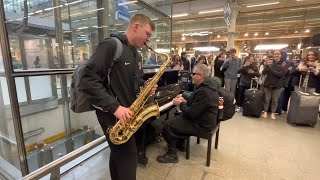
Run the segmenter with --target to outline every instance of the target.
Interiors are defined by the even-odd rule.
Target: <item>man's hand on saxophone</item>
[[[115,112],[114,111],[114,116],[118,119],[121,125],[123,126],[128,122],[129,122],[132,117],[133,114],[130,109],[127,108],[122,106],[119,106]]]

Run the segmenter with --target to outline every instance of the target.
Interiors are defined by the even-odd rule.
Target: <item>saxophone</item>
[[[144,122],[151,117],[155,116],[159,116],[160,112],[158,104],[155,102],[145,105],[150,95],[152,89],[157,83],[171,61],[170,55],[163,53],[158,53],[154,51],[151,47],[145,44],[149,49],[157,54],[161,54],[165,55],[167,59],[156,74],[152,78],[144,87],[142,91],[139,94],[137,98],[134,102],[129,108],[133,113],[132,119],[127,123],[125,125],[121,125],[119,121],[113,126],[108,128],[107,133],[109,134],[109,138],[112,143],[117,145],[122,144],[128,141],[133,134],[139,129]]]

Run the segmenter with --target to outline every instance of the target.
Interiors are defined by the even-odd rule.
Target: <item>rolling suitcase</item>
[[[290,106],[287,117],[287,122],[292,125],[294,126],[299,125],[307,125],[313,127],[317,124],[318,114],[320,99],[320,95],[313,94],[304,92],[300,90],[301,80],[301,76],[300,78],[299,87],[299,91],[294,91],[291,93]]]
[[[245,116],[260,117],[262,112],[263,95],[263,91],[259,90],[258,89],[258,82],[256,88],[253,88],[253,79],[251,82],[251,88],[245,91],[244,95],[244,99],[242,115]]]

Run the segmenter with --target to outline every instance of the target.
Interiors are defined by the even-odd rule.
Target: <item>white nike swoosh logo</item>
[[[129,65],[131,63],[126,63],[125,61],[125,65]]]

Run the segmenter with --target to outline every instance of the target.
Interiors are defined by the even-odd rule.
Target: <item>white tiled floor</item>
[[[320,127],[318,124],[315,128],[305,127],[294,127],[286,123],[285,115],[277,116],[277,120],[253,118],[244,117],[237,113],[233,119],[222,123],[221,126],[219,148],[218,150],[212,149],[211,166],[205,167],[207,140],[202,140],[200,144],[196,144],[196,138],[191,138],[191,152],[189,161],[185,159],[185,153],[179,151],[179,163],[175,164],[160,164],[156,161],[156,157],[166,152],[166,145],[165,141],[153,144],[147,148],[147,155],[149,159],[149,164],[145,167],[138,167],[137,176],[137,180],[179,180],[183,179],[190,180],[210,180],[215,179],[219,180],[232,179],[257,180],[261,179],[272,180],[276,179],[301,180],[316,180],[320,179]],[[109,150],[105,150],[65,175],[62,179],[110,179],[108,169],[108,156]]]

